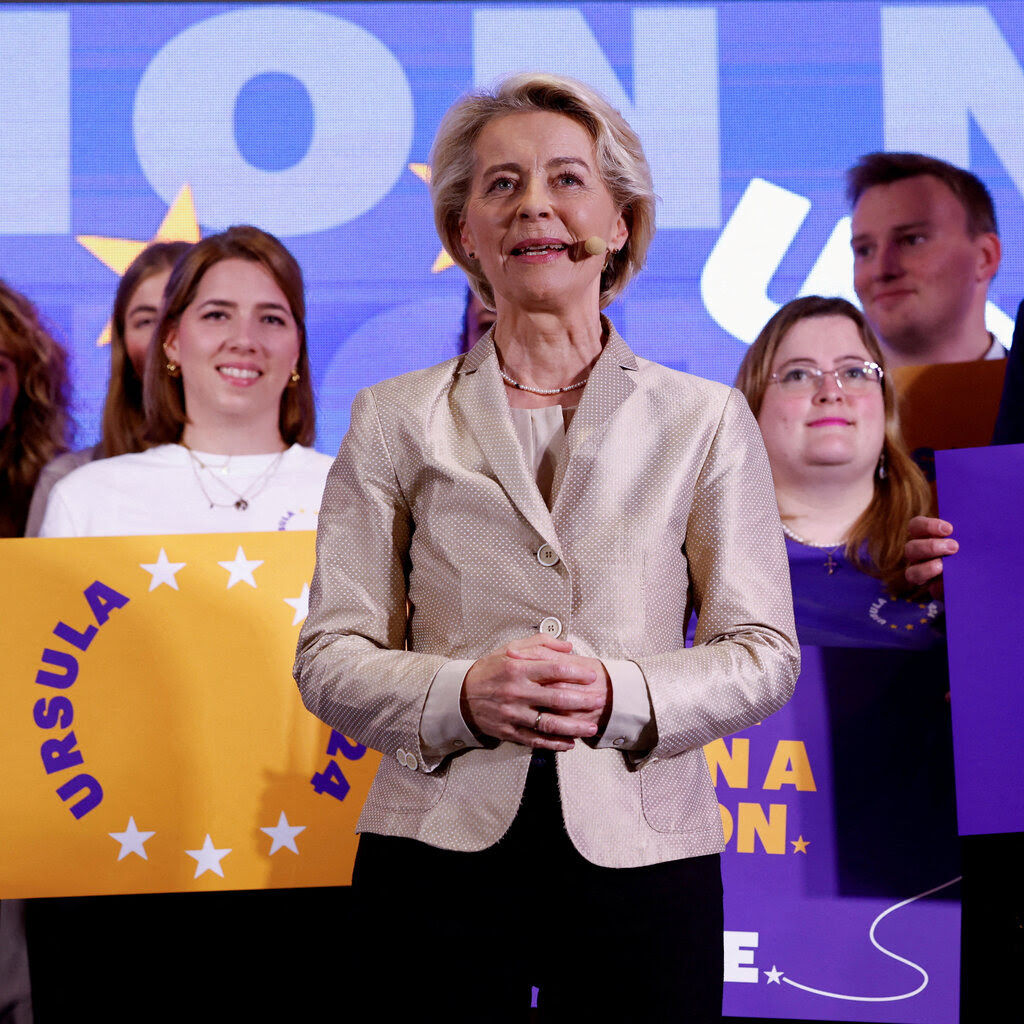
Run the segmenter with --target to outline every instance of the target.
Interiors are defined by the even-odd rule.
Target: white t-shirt
[[[44,537],[109,536],[268,531],[315,529],[327,473],[333,458],[296,444],[282,453],[236,456],[191,452],[182,445],[164,445],[141,452],[90,462],[61,479],[51,491],[39,535]]]

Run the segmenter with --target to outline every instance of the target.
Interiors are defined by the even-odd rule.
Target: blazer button
[[[417,761],[415,757],[412,753],[406,753],[406,759],[405,766],[409,769],[413,771],[417,770]]]
[[[541,565],[548,567],[556,565],[559,561],[559,557],[555,551],[549,544],[545,543],[540,547],[536,553],[537,559]]]
[[[396,752],[396,758],[399,764],[406,768],[407,765],[407,758],[408,756],[403,748],[398,748]]]
[[[547,616],[541,622],[539,628],[540,632],[557,639],[562,633],[562,624],[559,619],[553,616]]]

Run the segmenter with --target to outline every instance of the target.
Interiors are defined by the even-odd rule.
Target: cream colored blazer
[[[556,755],[564,820],[572,842],[589,861],[604,866],[627,867],[716,852],[724,847],[720,816],[702,746],[765,718],[790,698],[799,667],[786,554],[766,455],[756,423],[740,392],[637,358],[608,323],[609,336],[568,430],[548,511],[514,433],[492,341],[488,334],[465,356],[372,386],[359,394],[321,505],[309,615],[300,634],[295,672],[305,705],[329,726],[385,755],[357,825],[360,830],[415,838],[438,847],[466,851],[485,849],[505,834],[518,809],[532,750],[509,742],[429,759],[419,747],[420,712],[437,669],[449,659],[475,659],[553,619],[579,655],[635,661],[646,679],[658,735],[654,749],[639,754],[585,745]],[[683,648],[690,608],[699,613],[695,647]],[[537,558],[541,546],[550,544],[559,560],[547,566]]]

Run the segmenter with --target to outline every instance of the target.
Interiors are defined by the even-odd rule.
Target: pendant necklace
[[[188,453],[195,478],[200,490],[211,508],[232,508],[241,512],[247,510],[251,499],[255,498],[267,485],[279,467],[285,452],[279,452],[257,476],[247,488],[240,492],[231,487],[223,477],[230,467],[232,456],[228,456],[226,462],[219,466],[212,466],[202,461],[187,445],[182,445]],[[231,494],[235,500],[227,502],[215,502],[208,492],[200,474],[206,472],[211,479]]]
[[[833,575],[841,564],[835,560],[834,555],[837,550],[844,546],[845,541],[840,541],[828,543],[813,543],[795,533],[786,523],[782,522],[782,528],[785,535],[797,543],[809,547],[826,551],[826,560],[823,564],[829,576]]]

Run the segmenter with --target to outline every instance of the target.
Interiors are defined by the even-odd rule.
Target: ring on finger
[[[541,719],[544,712],[539,710],[533,725],[533,730],[537,732],[541,732],[540,725]]]

